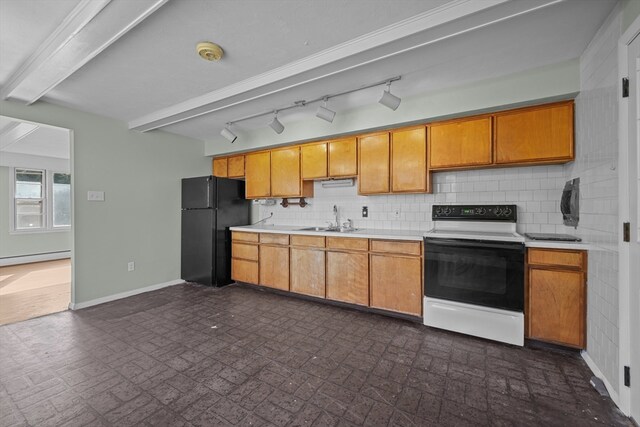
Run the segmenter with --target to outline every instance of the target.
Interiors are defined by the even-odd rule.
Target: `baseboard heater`
[[[0,267],[7,266],[24,264],[38,262],[47,261],[70,258],[71,256],[71,251],[57,251],[59,252],[54,252],[35,254],[0,258]]]

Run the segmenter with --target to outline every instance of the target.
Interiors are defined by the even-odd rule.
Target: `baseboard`
[[[7,266],[39,262],[71,258],[71,251],[61,251],[59,252],[55,252],[38,254],[21,256],[12,257],[0,258],[0,267]]]
[[[605,376],[588,354],[587,351],[582,351],[581,355],[595,376],[602,380],[605,385],[610,396],[614,403],[620,408],[619,396],[617,392],[609,382]]]
[[[119,293],[95,299],[78,303],[69,303],[69,310],[77,310],[113,301],[144,293],[184,283],[186,282],[181,279],[174,280],[129,291]]]

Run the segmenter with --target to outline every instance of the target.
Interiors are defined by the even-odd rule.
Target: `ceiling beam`
[[[75,8],[39,47],[10,77],[0,92],[0,98],[18,100],[30,104],[36,101],[84,65],[166,3],[169,0],[82,0]]]
[[[331,64],[351,58],[371,50],[433,28],[482,11],[510,1],[510,0],[454,0],[441,6],[327,49],[310,56],[248,79],[162,109],[133,120],[129,122],[129,128],[145,132],[166,126],[253,100],[309,82],[303,75],[317,70],[324,69]],[[314,77],[313,81],[345,70],[326,72],[320,77]],[[302,80],[292,84],[285,80],[298,78]],[[256,95],[255,91],[265,90]]]
[[[2,133],[0,135],[0,151],[4,150],[13,145],[33,132],[38,129],[38,125],[26,122],[12,122],[11,124],[4,128]]]

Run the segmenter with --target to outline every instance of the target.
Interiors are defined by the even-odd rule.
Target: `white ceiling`
[[[81,68],[45,93],[46,101],[127,121],[131,128],[142,130],[157,128],[200,139],[215,139],[227,121],[292,104],[296,100],[313,98],[350,89],[401,74],[402,80],[393,84],[392,91],[400,97],[445,88],[579,57],[613,6],[616,0],[218,0],[160,1],[145,15],[131,16],[130,25],[119,23],[121,30],[97,56],[76,59]],[[48,38],[69,12],[83,0],[1,0],[0,7],[0,88],[14,76],[23,62]],[[330,108],[339,111],[376,102],[382,88],[375,88],[330,100]],[[204,40],[215,41],[225,49],[225,57],[217,63],[205,62],[195,54],[195,44]],[[282,113],[281,122],[312,116],[315,105]],[[115,12],[126,0],[106,0],[107,6],[96,17]],[[98,23],[94,20],[76,31],[88,40]],[[239,123],[238,128],[264,127],[266,117]]]
[[[31,156],[48,157],[60,159],[70,159],[70,138],[69,131],[66,129],[26,122],[2,116],[0,116],[0,157],[5,153],[23,154]]]

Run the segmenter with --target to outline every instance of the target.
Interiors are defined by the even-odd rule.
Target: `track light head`
[[[383,91],[383,94],[379,101],[379,103],[395,111],[401,103],[401,98],[398,97],[390,93],[391,80],[387,84],[387,90]]]
[[[221,134],[222,136],[232,143],[237,139],[237,135],[236,135],[229,129],[231,125],[231,123],[227,123],[225,127],[225,128],[222,129]]]
[[[329,98],[324,98],[322,106],[319,106],[316,112],[316,116],[330,123],[332,123],[333,120],[335,116],[336,112],[331,110],[326,107],[328,99]]]
[[[278,120],[277,115],[277,111],[274,111],[274,115],[273,119],[269,124],[269,125],[277,134],[281,134],[285,128],[283,124]]]

